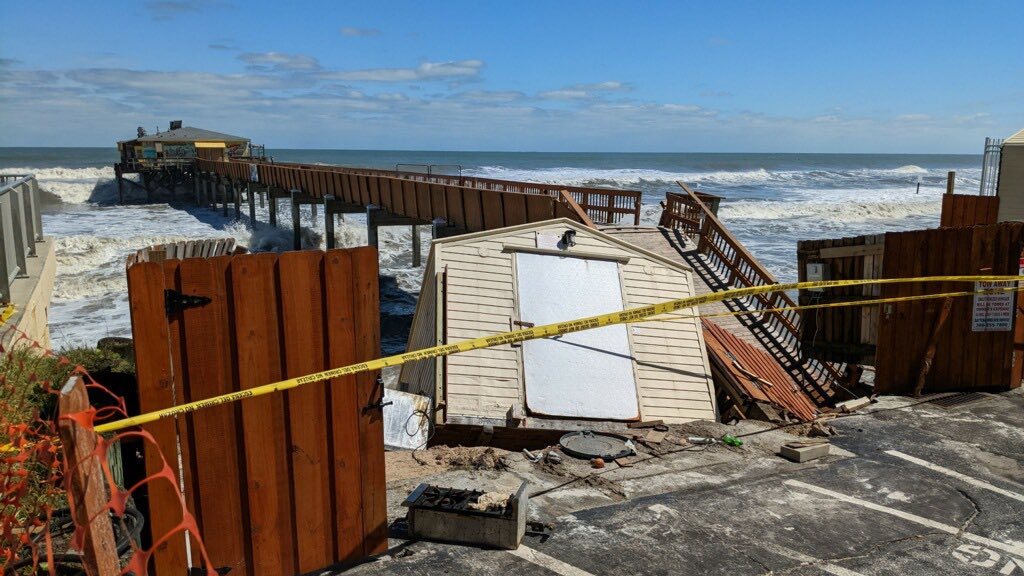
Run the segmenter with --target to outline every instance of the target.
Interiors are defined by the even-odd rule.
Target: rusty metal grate
[[[976,392],[962,392],[951,394],[926,401],[931,404],[947,410],[967,404],[979,401],[990,397],[984,393]]]

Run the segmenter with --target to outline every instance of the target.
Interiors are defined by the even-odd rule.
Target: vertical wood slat
[[[331,493],[329,470],[324,464],[330,461],[325,433],[328,428],[326,392],[323,384],[314,384],[287,391],[287,398],[293,495],[299,571],[305,573],[329,565],[333,561],[334,536],[332,532],[332,513],[329,504]],[[323,253],[318,251],[297,251],[282,254],[278,262],[285,377],[294,377],[325,370],[325,336],[322,276]]]
[[[256,576],[295,573],[297,569],[295,555],[296,545],[291,513],[293,506],[291,495],[285,487],[290,485],[288,447],[285,436],[285,412],[284,399],[281,394],[271,394],[248,399],[241,402],[253,555],[252,574]],[[257,254],[235,259],[231,265],[233,301],[237,348],[239,388],[243,390],[281,379],[281,368],[278,309],[274,270],[278,257],[273,254]]]
[[[379,372],[364,372],[356,375],[358,406],[361,412],[359,420],[359,436],[361,459],[364,554],[370,555],[382,552],[387,548],[387,520],[383,440],[383,414],[380,405],[383,398],[383,384],[378,382]],[[352,249],[355,314],[354,319],[356,361],[370,360],[380,356],[379,291],[377,266],[378,260],[377,249],[370,247]]]
[[[483,227],[486,229],[494,229],[504,227],[504,218],[502,202],[502,195],[507,193],[487,190],[480,190],[481,207],[483,216]]]
[[[173,406],[172,373],[167,325],[164,313],[164,273],[160,263],[140,262],[127,269],[131,318],[133,334],[146,334],[146,338],[136,338],[135,347],[140,410],[144,413]],[[176,517],[173,512],[182,508],[177,486],[159,478],[147,484],[149,510],[148,527],[155,543],[172,530],[182,521],[180,511]],[[144,457],[147,476],[163,472],[162,452],[173,468],[177,454],[175,420],[161,418],[145,427],[156,443],[144,442]],[[181,574],[186,568],[185,536],[178,532],[153,550],[152,568],[160,575]]]
[[[462,194],[463,189],[452,186],[445,186],[444,189],[447,214],[447,219],[450,224],[462,228],[466,228],[466,223],[465,216],[463,207]]]
[[[222,566],[232,567],[234,572],[245,574],[252,560],[246,535],[247,510],[245,485],[242,481],[243,461],[239,444],[241,406],[236,403],[211,407],[190,416],[194,433],[193,464],[194,492],[197,505],[194,509],[200,524],[200,532],[214,568]],[[183,294],[210,297],[211,303],[201,307],[189,308],[182,312],[182,323],[185,335],[182,347],[185,367],[182,380],[189,399],[198,400],[235,391],[235,370],[232,360],[234,334],[225,333],[230,323],[230,303],[226,275],[231,256],[220,256],[212,259],[192,258],[182,260],[180,267],[180,287]],[[225,491],[224,487],[242,487]]]
[[[353,561],[364,556],[363,544],[362,483],[361,443],[353,440],[359,437],[361,412],[356,385],[356,376],[347,376],[329,381],[329,402],[331,417],[331,445],[334,462],[332,469],[332,501],[336,525],[336,557],[343,562]],[[328,337],[328,361],[331,366],[344,366],[356,363],[353,267],[351,251],[345,250],[330,250],[324,256],[325,320],[331,328]]]

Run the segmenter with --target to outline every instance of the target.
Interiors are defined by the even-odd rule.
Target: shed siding
[[[999,198],[998,221],[1024,221],[1024,145],[1008,145],[1004,142],[1001,155],[997,194]]]
[[[688,311],[682,311],[681,318],[667,321],[637,323],[629,326],[637,372],[642,412],[645,418],[658,418],[675,423],[697,419],[715,420],[714,393],[702,335],[696,319],[685,317]],[[627,307],[646,306],[666,300],[693,296],[692,281],[689,273],[665,267],[661,263],[638,257],[621,266]]]
[[[432,257],[426,267],[419,297],[417,302],[406,350],[410,351],[434,346],[437,342],[436,327],[436,289],[437,281]],[[412,362],[402,365],[398,381],[402,390],[434,398],[435,394],[435,368],[437,360],[431,359]]]

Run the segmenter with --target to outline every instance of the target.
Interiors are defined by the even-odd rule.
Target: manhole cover
[[[589,431],[567,433],[561,437],[560,444],[565,453],[575,457],[584,459],[601,458],[607,460],[611,460],[631,455],[634,451],[631,446],[627,444],[627,438],[618,435],[602,433],[596,433]]]
[[[927,401],[931,404],[944,409],[949,409],[988,398],[989,396],[983,393],[977,392],[962,392],[940,397]]]

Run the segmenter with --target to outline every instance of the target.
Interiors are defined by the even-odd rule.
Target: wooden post
[[[201,203],[202,172],[197,169],[193,171],[193,185],[195,200],[196,205],[200,207]]]
[[[268,194],[270,189],[269,185],[263,189],[259,191],[260,208],[265,208],[265,198],[266,194]]]
[[[372,204],[367,206],[367,234],[368,246],[378,247],[378,232],[377,215],[384,211]]]
[[[293,238],[293,250],[301,250],[301,216],[299,200],[300,190],[293,189],[291,192],[292,216]]]
[[[947,181],[946,194],[954,194],[955,180],[956,171],[949,171],[947,175]]]
[[[119,204],[124,205],[123,180],[123,175],[121,165],[120,163],[115,164],[115,174],[117,183],[119,198]]]
[[[256,221],[256,212],[254,192],[256,187],[251,182],[246,184],[247,190],[247,197],[249,213],[251,224],[254,224]]]
[[[241,215],[241,182],[237,183],[233,182],[231,187],[233,195],[234,211],[234,216],[235,220],[239,220]]]
[[[272,227],[277,227],[277,198],[273,194],[269,187],[267,193],[268,194],[269,206],[269,222]]]
[[[85,527],[82,548],[84,566],[88,574],[118,574],[120,569],[113,531],[106,506],[107,498],[100,457],[96,453],[96,437],[93,431],[84,428],[69,416],[89,410],[88,396],[81,377],[76,375],[70,378],[60,392],[59,404],[60,416],[58,428],[66,459],[66,471],[65,482],[75,524],[79,527]]]
[[[331,249],[335,248],[335,224],[334,215],[331,211],[330,205],[335,199],[334,195],[328,195],[324,197],[324,221],[326,241],[326,248]]]
[[[222,215],[227,218],[228,214],[228,204],[229,190],[233,188],[233,184],[230,178],[224,178],[221,182],[221,186],[220,186],[222,197],[221,195],[222,203]]]
[[[411,226],[412,238],[412,264],[415,269],[421,266],[421,250],[420,227],[416,225]],[[435,222],[435,230],[436,228],[436,220]]]

